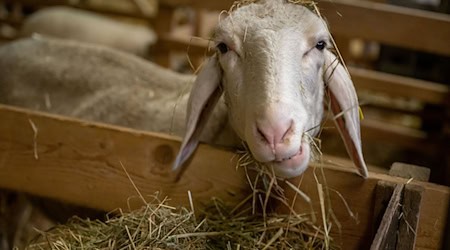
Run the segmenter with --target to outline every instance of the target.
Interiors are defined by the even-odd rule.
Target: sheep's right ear
[[[181,147],[173,166],[173,170],[176,170],[180,168],[192,154],[198,146],[200,135],[206,123],[222,93],[221,83],[222,73],[216,55],[214,55],[204,64],[196,79],[191,91],[188,103],[186,122],[187,120],[185,133]]]
[[[346,147],[348,153],[357,168],[359,173],[362,177],[367,178],[368,174],[367,168],[363,156],[362,151],[360,131],[360,113],[357,95],[351,79],[348,73],[334,54],[327,50],[324,51],[326,58],[324,80],[327,85],[327,89],[329,96],[330,104],[329,102],[330,108],[334,116],[334,120]]]

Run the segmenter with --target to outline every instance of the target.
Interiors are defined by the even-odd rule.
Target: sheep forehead
[[[323,21],[316,15],[307,8],[301,5],[277,1],[263,1],[241,7],[233,12],[226,18],[220,22],[216,30],[216,36],[230,36],[234,39],[245,39],[261,30],[270,30],[274,32],[277,32],[288,29],[295,30],[304,31],[327,31]]]

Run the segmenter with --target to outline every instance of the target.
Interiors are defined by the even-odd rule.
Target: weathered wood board
[[[180,180],[175,182],[175,174],[170,171],[170,165],[179,146],[178,139],[167,136],[51,115],[0,105],[0,187],[58,199],[77,204],[105,210],[112,210],[119,207],[126,209],[129,197],[137,195],[130,180],[123,171],[120,162],[124,165],[133,181],[144,196],[153,194],[157,191],[172,198],[172,204],[188,205],[187,190],[192,192],[196,205],[200,205],[214,196],[232,202],[239,202],[249,191],[244,171],[235,169],[236,155],[232,152],[205,145],[200,146],[190,164]],[[374,200],[374,190],[378,181],[383,180],[398,183],[404,183],[408,180],[371,172],[369,178],[365,180],[355,174],[353,169],[348,166],[340,166],[333,161],[324,160],[322,164],[325,176],[333,210],[342,226],[341,233],[337,233],[335,237],[346,249],[364,249],[369,246],[374,233],[372,229]],[[450,193],[449,188],[432,184],[412,181],[424,188],[416,243],[417,249],[437,249],[442,242]],[[319,212],[317,184],[314,175],[320,175],[320,169],[316,166],[309,169],[303,176],[289,180],[308,194],[314,202],[315,212]],[[301,199],[296,199],[295,208],[298,212],[310,210]],[[294,197],[296,192],[286,187],[287,197]],[[350,216],[343,199],[357,218],[356,220]],[[136,198],[132,204],[138,205],[140,199]]]

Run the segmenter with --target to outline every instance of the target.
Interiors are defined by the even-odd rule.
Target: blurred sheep
[[[30,36],[35,33],[58,38],[67,39],[104,45],[144,57],[148,56],[148,51],[151,45],[156,43],[157,37],[154,31],[147,27],[141,25],[125,23],[91,12],[68,7],[57,6],[42,9],[29,16],[25,21],[20,31],[20,36]]]

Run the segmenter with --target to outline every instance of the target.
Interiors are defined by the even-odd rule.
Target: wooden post
[[[399,225],[398,220],[400,212],[400,206],[402,198],[402,193],[404,186],[403,184],[394,184],[394,189],[388,205],[381,221],[381,222],[370,249],[375,250],[396,249],[397,241],[397,233]],[[381,182],[377,185],[383,186],[387,186],[388,191],[390,184]]]
[[[429,181],[431,170],[428,168],[418,166],[414,165],[397,162],[394,162],[389,171],[389,175],[394,176],[396,176],[408,179],[412,178],[412,179],[425,182]]]
[[[416,234],[418,227],[418,221],[424,189],[419,186],[411,184],[396,184],[383,181],[379,181],[376,187],[375,196],[374,216],[375,224],[379,226],[371,247],[372,250],[385,249],[411,250],[415,249],[416,239]],[[396,176],[408,179],[424,181],[428,181],[430,174],[430,169],[402,163],[394,163],[388,173],[392,176]]]
[[[171,33],[174,25],[173,26],[174,9],[163,5],[159,5],[158,12],[156,19],[159,20],[155,24],[155,30],[158,35],[159,36],[163,35],[167,35]],[[154,52],[155,62],[162,66],[167,67],[167,68],[171,66],[170,51],[156,49],[151,51]]]
[[[416,234],[418,226],[418,221],[420,213],[423,189],[419,186],[407,184],[404,189],[403,200],[401,210],[401,215],[399,221],[397,248],[395,249],[404,250],[411,250],[415,249],[416,238]]]

